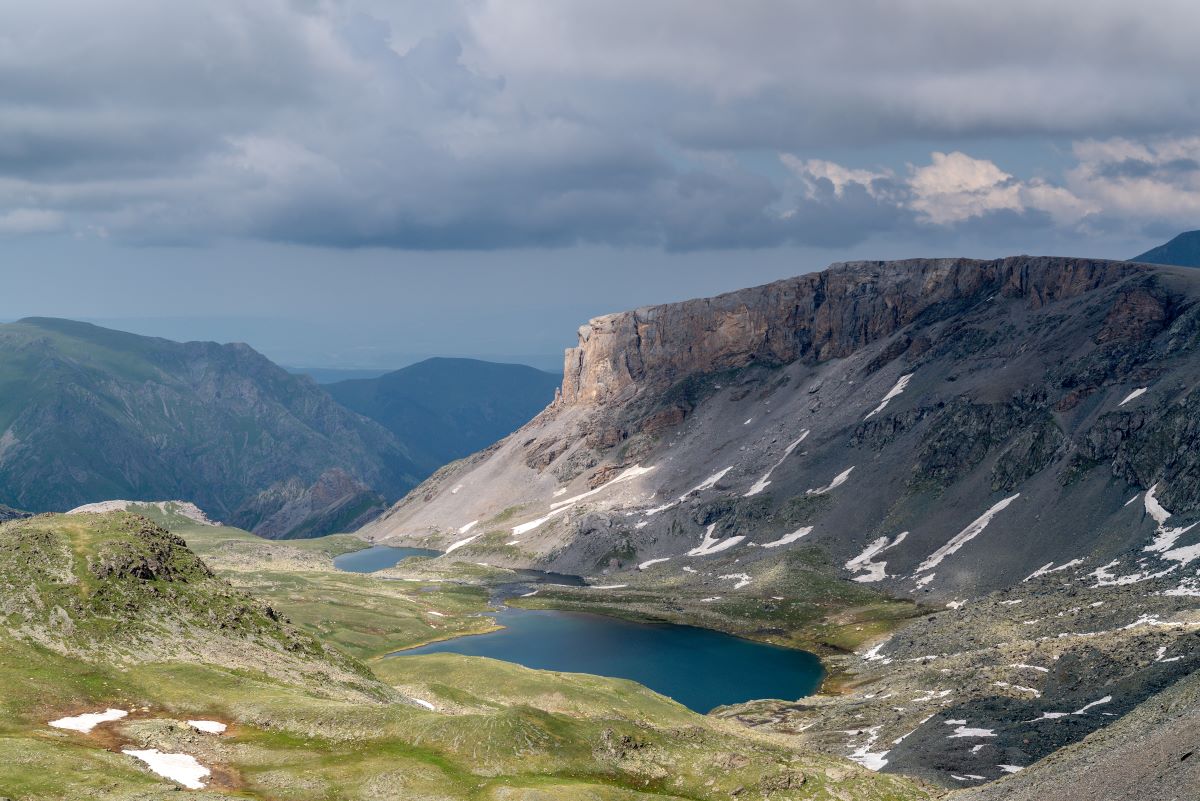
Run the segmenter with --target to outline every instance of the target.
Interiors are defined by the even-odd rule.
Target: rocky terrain
[[[186,498],[216,518],[280,536],[322,533],[361,522],[412,486],[422,474],[402,446],[386,429],[341,407],[309,379],[291,375],[245,345],[171,341],[123,333],[72,321],[37,318],[0,326],[0,500],[34,512],[58,511],[113,498]]]
[[[530,424],[495,446],[443,469],[362,532],[371,539],[453,550],[452,558],[577,573],[610,590],[563,591],[547,602],[703,622],[765,639],[816,643],[831,653],[830,694],[796,704],[773,702],[727,712],[739,721],[851,757],[872,769],[916,775],[951,789],[983,784],[1023,769],[1135,713],[1191,672],[1197,616],[1200,494],[1200,354],[1200,275],[1186,269],[1081,259],[1016,257],[997,261],[941,260],[853,263],[725,296],[602,316],[580,329],[579,346],[567,352],[561,397]],[[839,612],[890,599],[914,612],[839,619]],[[790,617],[777,611],[799,597],[808,612]]]

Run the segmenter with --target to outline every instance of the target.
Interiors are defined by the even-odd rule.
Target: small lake
[[[339,570],[361,573],[368,573],[389,568],[408,558],[417,556],[426,557],[435,557],[441,553],[436,550],[407,547],[394,547],[377,545],[372,547],[350,553],[340,555],[334,558],[334,566]]]
[[[585,673],[634,680],[703,714],[718,706],[765,698],[794,700],[815,692],[824,674],[818,658],[811,653],[758,643],[705,629],[671,624],[646,624],[586,613],[505,608],[493,613],[504,629],[492,633],[462,637],[394,653],[395,657],[437,653],[451,653],[499,659],[538,669]]]

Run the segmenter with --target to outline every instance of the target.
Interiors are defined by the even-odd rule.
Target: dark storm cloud
[[[882,145],[912,138],[1160,137],[1200,128],[1199,56],[1193,42],[1200,12],[1190,1],[1159,0],[1137,10],[1109,0],[1019,1],[993,7],[942,0],[838,3],[758,0],[733,5],[680,0],[392,2],[365,0],[223,0],[189,4],[126,0],[108,3],[50,0],[0,7],[0,195],[0,233],[67,231],[149,244],[244,238],[328,246],[441,250],[627,244],[686,250],[804,244],[838,248],[884,233],[913,233],[989,221],[999,228],[1047,219],[1070,226],[1104,211],[1111,182],[1144,179],[1189,194],[1196,161],[1188,146],[1082,162],[1079,186],[991,178],[996,165],[966,158],[938,165],[872,167],[873,177],[832,181],[815,173],[797,181],[774,157],[827,146]]]

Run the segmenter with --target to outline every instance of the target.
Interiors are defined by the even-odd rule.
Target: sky
[[[999,4],[952,0],[738,0],[207,0],[203,2],[44,0],[0,4],[0,317],[68,316],[171,338],[247,341],[279,362],[304,366],[395,367],[428,355],[466,355],[553,365],[590,316],[754,285],[852,259],[1049,254],[1128,258],[1200,223],[1200,8],[1194,0],[1010,0]]]

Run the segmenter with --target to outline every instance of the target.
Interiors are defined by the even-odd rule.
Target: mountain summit
[[[1152,249],[1136,257],[1132,261],[1144,263],[1193,267],[1200,267],[1200,229],[1180,234],[1168,242]]]

